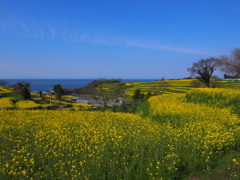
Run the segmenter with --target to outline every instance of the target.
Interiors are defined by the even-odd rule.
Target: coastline
[[[3,79],[11,83],[8,85],[14,84],[18,82],[30,82],[31,93],[32,92],[38,93],[40,91],[45,91],[52,90],[55,84],[61,84],[62,88],[72,89],[85,87],[86,85],[87,87],[88,83],[97,79]],[[121,83],[122,82],[145,82],[156,81],[156,79],[122,79]]]

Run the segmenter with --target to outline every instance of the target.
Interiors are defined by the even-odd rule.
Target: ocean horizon
[[[97,80],[98,79],[3,79],[10,83],[9,85],[15,84],[18,82],[29,82],[30,84],[30,88],[32,92],[36,92],[43,91],[52,90],[55,84],[61,84],[62,88],[72,89],[77,88],[81,88],[87,86],[90,81]],[[159,80],[160,79],[121,79],[121,82],[147,82]]]

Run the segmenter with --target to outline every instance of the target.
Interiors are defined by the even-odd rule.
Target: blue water
[[[81,88],[87,86],[88,83],[96,79],[6,79],[10,84],[14,84],[18,82],[29,82],[31,83],[30,88],[31,86],[31,91],[34,92],[44,91],[53,89],[54,85],[59,84],[61,84],[62,88],[74,89],[75,88]],[[122,82],[147,82],[157,80],[155,79],[122,79]]]

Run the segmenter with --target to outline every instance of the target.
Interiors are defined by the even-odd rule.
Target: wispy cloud
[[[123,37],[110,36],[95,34],[95,35],[84,33],[77,29],[73,30],[68,29],[67,27],[63,27],[62,29],[56,28],[52,26],[43,24],[35,24],[37,23],[32,24],[28,24],[20,20],[13,19],[7,22],[2,22],[0,25],[0,34],[4,35],[5,34],[24,37],[27,37],[43,39],[62,40],[66,41],[83,42],[96,44],[100,44],[120,46],[148,49],[152,49],[164,51],[169,51],[174,52],[191,54],[206,55],[216,55],[216,53],[209,52],[196,49],[180,47],[162,44],[158,42],[150,41],[148,40],[134,39]]]
[[[115,45],[131,47],[138,48],[148,49],[152,49],[164,51],[169,51],[174,52],[191,54],[206,55],[216,55],[216,53],[209,52],[195,49],[184,48],[182,47],[177,47],[169,45],[164,45],[160,43],[152,41],[137,39],[129,39],[122,37],[105,36],[101,35],[96,35],[92,36],[88,35],[82,35],[78,37],[75,38],[77,39],[71,39],[74,41],[78,40],[79,41],[90,42],[88,43],[102,44]]]

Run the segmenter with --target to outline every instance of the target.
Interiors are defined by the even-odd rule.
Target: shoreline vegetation
[[[195,79],[187,78],[188,79],[167,80],[163,79],[158,81],[142,82],[121,82],[117,80],[102,80],[96,81],[83,88],[77,89],[76,91],[62,88],[58,85],[54,86],[55,91],[50,94],[36,93],[30,93],[30,99],[27,95],[27,91],[17,87],[13,89],[0,86],[0,141],[0,179],[144,179],[187,179],[191,180],[216,179],[240,179],[240,95],[240,80],[222,80],[215,78],[211,79],[211,88],[206,88],[204,84]],[[29,84],[24,83],[20,85],[25,87]],[[89,100],[83,102],[75,102],[79,100]],[[94,102],[99,104],[93,106]],[[91,99],[92,103],[87,104]]]

